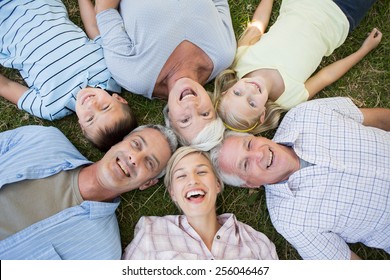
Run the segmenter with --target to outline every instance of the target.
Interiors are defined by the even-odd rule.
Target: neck
[[[178,45],[166,62],[161,70],[157,79],[153,94],[154,97],[167,99],[170,91],[177,80],[184,77],[189,78],[203,85],[206,83],[213,69],[213,64],[210,58],[198,47],[187,41],[184,41]]]
[[[209,213],[211,214],[203,216],[189,217],[187,215],[187,219],[189,223],[194,229],[198,234],[209,250],[211,251],[212,246],[214,238],[221,226],[218,222],[215,210],[214,213]]]
[[[285,179],[286,180],[294,173],[300,169],[300,164],[298,155],[297,155],[292,147],[281,145],[286,151],[289,155],[290,155],[291,159],[289,166],[287,166],[288,170],[288,173]]]
[[[84,200],[95,201],[102,201],[100,202],[108,201],[112,201],[121,194],[115,193],[104,188],[100,182],[96,175],[97,174],[96,169],[97,166],[95,162],[94,164],[85,167],[80,171],[78,181],[79,188],[81,196]]]

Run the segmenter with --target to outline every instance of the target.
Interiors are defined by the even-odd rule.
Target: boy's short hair
[[[133,111],[128,104],[121,104],[124,114],[124,118],[119,119],[113,126],[104,128],[99,130],[96,134],[97,135],[94,139],[83,131],[84,136],[96,147],[101,151],[104,152],[108,151],[112,146],[123,140],[124,137],[128,135],[131,131],[135,129],[138,125],[135,115]]]

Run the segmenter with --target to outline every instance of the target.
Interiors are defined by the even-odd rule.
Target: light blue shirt
[[[29,88],[21,97],[17,104],[19,108],[35,116],[49,120],[60,119],[75,112],[75,107],[77,95],[80,90],[88,86],[93,87],[98,87],[120,93],[120,88],[112,78],[104,59],[100,36],[91,41],[82,29],[69,20],[66,8],[60,0],[37,0],[31,1],[15,0],[0,2],[0,49],[0,65],[18,70]]]
[[[91,201],[85,201],[80,205],[63,210],[55,215],[34,224],[0,241],[0,259],[121,259],[121,247],[119,231],[115,211],[119,204],[119,199],[111,203],[107,203]],[[91,164],[70,142],[59,130],[53,127],[33,126],[26,126],[0,133],[0,188],[9,183],[15,183],[22,180],[44,178],[65,170],[71,170],[83,165]],[[4,215],[12,215],[12,213],[7,213],[7,209],[2,209],[0,204],[0,212]]]
[[[223,70],[230,66],[233,61],[236,49],[236,41],[230,15],[228,0],[168,0],[162,1],[140,0],[121,0],[119,12],[113,9],[105,10],[97,15],[97,22],[103,42],[104,53],[107,65],[115,80],[124,88],[133,93],[139,94],[152,99],[152,94],[158,75],[171,54],[178,45],[185,40],[189,41],[204,51],[213,62],[214,67],[208,81],[214,78]]]
[[[287,113],[277,131],[273,140],[278,143],[292,146],[298,157],[312,164],[295,172],[285,182],[266,186],[266,195],[267,205],[273,225],[298,251],[303,259],[350,259],[350,250],[347,243],[360,242],[370,247],[381,248],[390,254],[390,132],[362,125],[363,116],[360,110],[348,98],[326,98],[303,103]]]

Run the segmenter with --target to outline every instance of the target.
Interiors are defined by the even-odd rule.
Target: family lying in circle
[[[226,185],[249,188],[265,187],[267,207],[273,226],[297,251],[302,259],[359,259],[363,257],[350,249],[349,244],[358,242],[390,253],[390,108],[358,108],[349,97],[318,98],[310,101],[317,93],[340,78],[379,44],[382,38],[381,31],[374,27],[357,51],[316,71],[324,56],[328,56],[344,42],[376,1],[358,0],[282,0],[278,16],[273,25],[269,27],[274,0],[260,0],[251,21],[236,42],[228,0],[171,1],[119,0],[78,0],[84,30],[70,21],[65,5],[59,0],[2,0],[0,4],[0,62],[3,67],[18,69],[25,83],[11,80],[0,74],[0,95],[27,112],[42,119],[56,120],[76,112],[82,133],[92,144],[106,154],[99,160],[91,163],[57,128],[34,125],[23,126],[0,133],[0,234],[0,259],[279,259],[276,246],[269,237],[237,219],[234,213],[217,214],[217,198]],[[136,224],[133,241],[122,249],[116,212],[122,194],[135,189],[143,190],[155,185],[162,177],[171,200],[180,210],[181,215],[143,216]],[[138,125],[132,106],[121,94],[122,89],[148,98],[167,100],[163,111],[165,126],[157,124]],[[259,134],[276,128],[273,140]],[[215,91],[211,94],[203,86],[214,80]]]

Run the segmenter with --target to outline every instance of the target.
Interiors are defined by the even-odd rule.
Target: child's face
[[[243,119],[254,119],[258,118],[260,123],[263,121],[265,112],[265,105],[268,99],[268,92],[262,79],[257,77],[253,78],[245,78],[241,79],[229,89],[223,93],[223,97],[220,102],[220,106],[224,107],[224,111],[237,117]]]
[[[125,115],[122,105],[128,102],[117,94],[113,94],[112,96],[103,89],[87,87],[79,91],[76,102],[76,113],[78,117],[80,125],[85,134],[90,135],[94,140],[98,130],[103,128],[112,126],[118,119],[122,119]]]
[[[194,139],[203,128],[211,122],[216,119],[216,113],[210,98],[203,86],[193,80],[186,78],[180,78],[175,84],[169,93],[168,102],[169,111],[168,112],[168,116],[170,121],[171,127],[185,139],[190,142]]]

